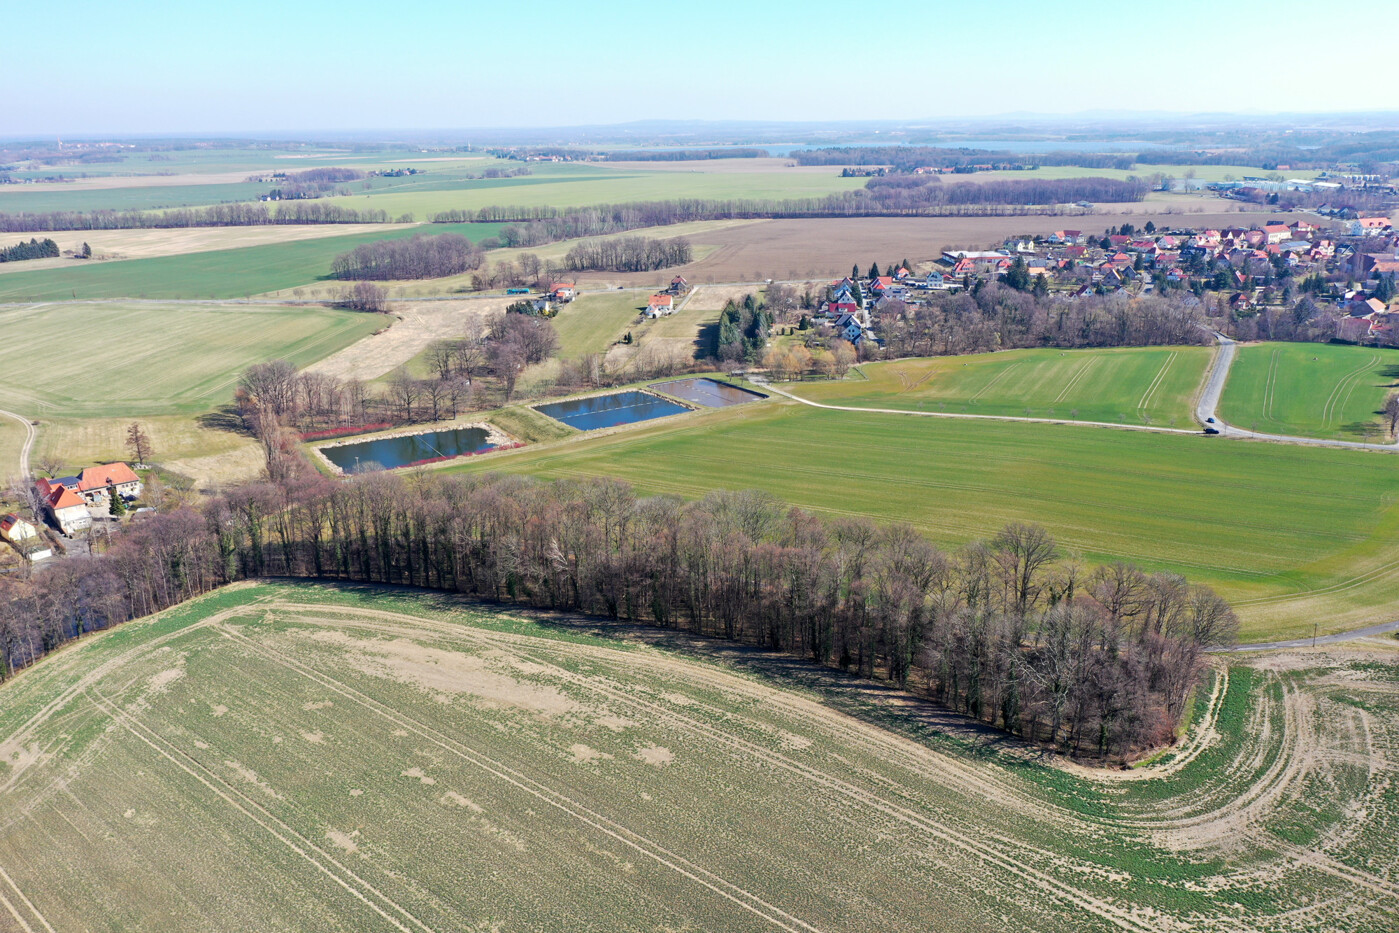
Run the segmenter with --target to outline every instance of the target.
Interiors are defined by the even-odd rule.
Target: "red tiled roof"
[[[124,463],[118,462],[84,469],[79,476],[79,491],[86,492],[111,486],[139,482],[139,477]]]
[[[53,489],[47,498],[48,503],[55,511],[73,507],[84,507],[85,503],[79,496],[67,488],[59,486]]]

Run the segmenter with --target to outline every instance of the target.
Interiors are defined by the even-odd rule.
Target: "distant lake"
[[[426,433],[384,438],[342,445],[322,447],[321,452],[333,463],[348,475],[374,466],[391,469],[425,460],[482,452],[493,448],[486,430],[476,427],[467,427]]]

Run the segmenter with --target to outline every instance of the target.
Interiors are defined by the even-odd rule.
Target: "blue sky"
[[[1393,82],[1377,74],[1347,78],[1346,61],[1393,62],[1394,0],[1350,0],[1342,17],[1325,16],[1313,2],[1172,0],[1164,4],[1003,0],[988,4],[935,2],[873,6],[838,2],[556,2],[541,0],[482,3],[421,0],[182,2],[64,0],[55,4],[9,2],[0,23],[0,72],[10,90],[0,100],[0,135],[554,126],[652,119],[891,120],[1029,111],[1055,113],[1095,110],[1325,111],[1399,109]]]

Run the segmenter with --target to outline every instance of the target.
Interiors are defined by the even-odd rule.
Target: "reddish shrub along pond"
[[[396,426],[391,423],[379,423],[365,425],[349,426],[305,432],[301,432],[300,436],[303,441],[308,441],[340,436],[356,434],[388,429]]]

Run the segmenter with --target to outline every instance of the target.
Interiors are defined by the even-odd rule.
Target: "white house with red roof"
[[[76,492],[91,505],[108,505],[110,492],[113,489],[125,499],[133,499],[140,496],[142,489],[141,479],[123,462],[114,462],[84,469],[79,475]]]
[[[69,536],[90,528],[92,521],[87,504],[79,494],[61,482],[41,478],[35,485],[43,501],[45,510],[50,514],[54,522],[63,534]]]
[[[644,313],[645,317],[653,319],[671,314],[674,309],[674,300],[671,294],[654,294],[649,298],[647,308]]]

